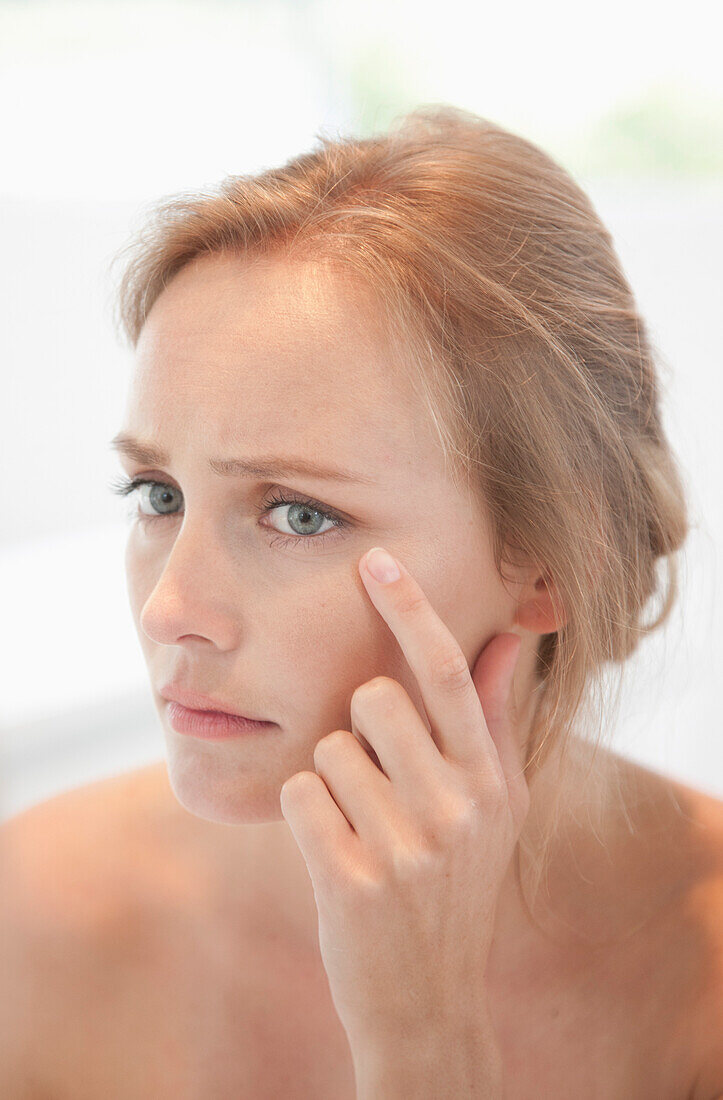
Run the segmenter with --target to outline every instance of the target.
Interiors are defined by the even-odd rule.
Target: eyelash
[[[336,513],[310,498],[293,494],[288,498],[278,490],[278,494],[264,501],[264,508],[259,514],[264,515],[283,505],[298,504],[306,506],[334,523],[334,528],[320,534],[307,536],[291,536],[276,532],[278,537],[273,540],[271,546],[280,542],[284,545],[302,543],[314,543],[323,542],[328,535],[333,535],[351,525]],[[133,478],[119,477],[110,483],[109,488],[113,493],[123,496],[128,496],[143,485],[157,485],[171,489],[175,487],[158,480],[140,477]],[[162,514],[148,515],[139,511],[135,516],[144,523],[165,518]]]

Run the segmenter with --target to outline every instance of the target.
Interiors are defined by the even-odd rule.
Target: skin
[[[379,327],[380,310],[369,287],[320,263],[292,264],[278,257],[252,263],[206,256],[178,274],[155,303],[141,336],[122,429],[168,450],[171,458],[158,469],[123,457],[124,471],[171,485],[178,514],[130,525],[126,562],[128,594],[167,746],[166,761],[32,813],[13,830],[17,871],[7,891],[14,928],[37,930],[12,958],[38,958],[32,988],[49,1024],[33,1016],[32,1038],[7,1028],[9,1052],[32,1065],[53,1095],[77,1095],[76,1066],[89,1060],[88,1022],[96,1022],[99,1090],[116,1096],[115,1058],[132,1049],[140,1081],[187,1073],[199,1057],[218,1092],[238,1087],[239,1070],[299,1072],[299,1096],[310,1069],[317,1067],[330,1095],[352,1095],[347,1039],[328,1000],[316,899],[298,840],[311,815],[293,796],[295,775],[334,786],[342,774],[322,745],[334,731],[355,730],[350,704],[360,686],[386,676],[415,707],[430,734],[419,682],[399,646],[410,643],[365,587],[359,563],[369,548],[382,545],[401,561],[472,669],[511,634],[521,638],[504,735],[523,747],[531,718],[534,659],[540,634],[556,629],[551,592],[536,565],[514,571],[505,583],[495,569],[486,517],[479,501],[460,493],[448,475],[436,435],[399,367],[405,356]],[[554,946],[533,927],[511,863],[501,882],[484,982],[510,1095],[558,1095],[561,1081],[577,1096],[605,1086],[611,1094],[706,1100],[720,1091],[719,1009],[721,804],[626,762],[626,807],[598,814],[594,796],[618,764],[604,751],[593,762],[595,785],[581,783],[590,760],[573,742],[560,777],[554,752],[530,786],[531,801],[521,836],[531,848],[559,795],[570,813],[553,846],[546,889],[558,919]],[[172,679],[278,724],[261,735],[223,742],[200,741],[172,730],[158,688]],[[375,485],[220,478],[205,467],[207,457],[258,456],[271,451],[349,465],[376,479]],[[270,491],[284,488],[346,515],[351,527],[311,546],[276,543],[293,512],[285,506],[263,516]],[[375,721],[373,741],[392,747],[397,725]],[[189,1033],[199,1039],[188,1061],[167,1055]],[[283,1050],[269,1021],[283,1018],[282,1035],[300,1037]],[[98,962],[108,972],[111,995],[98,997]],[[63,958],[49,973],[38,939]],[[441,727],[450,739],[461,732],[451,710]],[[17,978],[17,997],[27,997],[28,967]],[[429,818],[450,807],[441,788]],[[483,843],[469,857],[490,864]],[[329,1060],[319,1068],[315,1052],[322,1043]],[[83,933],[56,937],[70,923]],[[471,991],[481,976],[464,971]],[[415,907],[421,922],[436,910]],[[116,854],[106,840],[121,833]],[[434,976],[443,985],[453,966]]]
[[[421,688],[433,736],[399,684],[388,677],[376,677],[355,691],[352,701],[352,732],[340,730],[319,741],[315,751],[316,772],[300,772],[282,787],[281,807],[307,863],[318,905],[320,947],[335,1006],[360,1070],[360,1096],[377,1096],[391,1072],[399,1086],[424,1083],[424,1095],[438,1094],[439,1085],[458,1093],[470,1079],[490,1096],[500,1094],[501,1057],[489,1020],[484,980],[469,983],[469,974],[484,975],[493,932],[497,894],[530,804],[522,755],[507,720],[509,691],[520,642],[515,634],[500,635],[486,646],[471,675],[462,651],[409,572],[377,548],[362,559],[361,575],[372,601],[394,633]],[[432,1040],[448,1051],[465,1028],[475,1038],[470,1049],[456,1050],[448,1067],[435,1060],[434,1078],[419,1054],[432,1055]],[[368,737],[386,773],[382,774],[358,743],[357,730]],[[385,557],[394,574],[373,571]]]
[[[509,568],[504,582],[494,566],[489,529],[481,501],[454,486],[433,426],[400,366],[404,351],[390,343],[372,290],[362,282],[321,262],[292,263],[280,257],[244,261],[216,255],[195,261],[180,272],[155,302],[140,336],[122,430],[163,447],[172,460],[160,469],[122,458],[127,475],[156,478],[176,490],[168,514],[131,525],[125,557],[129,598],[166,742],[169,779],[178,803],[213,826],[199,833],[231,901],[263,892],[268,920],[283,919],[285,932],[312,948],[318,941],[317,914],[304,860],[280,809],[281,786],[295,773],[315,770],[314,749],[334,729],[351,730],[350,702],[357,687],[379,675],[401,684],[430,729],[418,683],[394,635],[369,599],[357,567],[365,551],[379,544],[402,561],[464,653],[470,669],[492,639],[505,632],[522,639],[510,697],[515,735],[523,745],[530,725],[535,654],[540,634],[557,629],[551,591],[539,568]],[[261,735],[214,743],[179,734],[171,727],[159,688],[174,679],[278,726]],[[304,476],[278,480],[220,477],[205,467],[207,457],[253,457],[272,452],[344,465],[376,480],[374,485],[327,482]],[[309,496],[348,519],[348,528],[282,545],[283,533],[293,531],[293,511],[284,505],[262,515],[270,494],[282,489]],[[494,966],[519,957],[530,923],[510,864],[497,900],[505,935],[497,938]],[[540,777],[525,827],[534,830],[544,816],[549,793]],[[266,856],[242,865],[240,854],[249,832],[217,826],[256,825],[251,841]]]

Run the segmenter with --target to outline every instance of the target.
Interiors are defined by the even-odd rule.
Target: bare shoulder
[[[89,937],[110,934],[146,913],[150,903],[183,888],[179,878],[183,866],[166,858],[179,822],[186,814],[176,801],[168,781],[164,761],[63,791],[0,824],[0,853],[3,881],[3,919],[16,924],[39,944],[88,943]]]
[[[134,837],[156,830],[166,766],[161,763],[102,779],[62,792],[23,811],[0,824],[0,851],[4,881],[3,902],[5,919],[19,918],[28,933],[84,932],[131,905],[143,880],[144,859],[151,859],[152,846],[134,847],[132,866],[127,860]]]
[[[646,1089],[657,1089],[656,1095],[682,1100],[713,1100],[723,1094],[723,803],[719,798],[615,754],[611,754],[611,773],[616,776],[619,798],[612,781],[606,792],[610,812],[600,833],[587,827],[584,812],[573,815],[581,823],[572,848],[574,859],[558,859],[560,880],[574,903],[562,912],[570,923],[579,921],[592,947],[583,951],[584,973],[594,975],[595,996],[603,1018],[613,1024],[615,1046],[621,1058],[624,1044],[631,1073],[640,1075],[629,1095],[644,1095]]]
[[[699,945],[698,992],[694,1023],[694,1084],[691,1100],[719,1100],[723,1095],[723,800],[676,782],[673,789],[692,822],[691,859],[696,870],[683,897],[683,924]]]
[[[163,783],[158,764],[68,790],[22,811],[0,824],[0,1077],[0,1095],[11,1100],[24,1100],[41,1095],[47,1070],[63,1062],[62,1048],[72,1030],[85,1017],[89,998],[102,1001],[104,981],[112,972],[114,954],[121,955],[142,924],[158,865],[153,844],[135,845],[131,860],[131,836],[144,831],[144,822],[153,820],[152,808]]]
[[[723,801],[712,795],[669,779],[669,791],[680,808],[679,835],[683,838],[679,850],[688,868],[676,906],[677,945],[681,956],[688,958],[692,992],[690,1025],[686,1031],[690,1060],[691,1100],[719,1100],[723,1095]]]

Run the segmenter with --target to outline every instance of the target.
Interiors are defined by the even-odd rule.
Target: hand
[[[366,554],[358,567],[371,601],[392,630],[418,683],[432,733],[402,685],[381,675],[357,687],[351,699],[352,731],[336,730],[318,740],[314,753],[315,772],[298,771],[281,788],[281,810],[307,863],[318,911],[320,949],[335,1007],[352,1046],[424,1035],[430,1027],[451,1028],[462,1018],[466,1026],[486,1000],[482,984],[492,938],[498,894],[529,809],[529,791],[523,772],[523,760],[506,709],[521,640],[514,634],[497,635],[484,647],[471,674],[464,653],[409,572],[401,566],[401,578],[385,585],[373,579],[365,567]],[[373,762],[363,744],[372,748],[382,769]]]

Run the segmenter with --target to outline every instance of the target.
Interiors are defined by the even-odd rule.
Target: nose
[[[231,575],[228,556],[224,554],[220,541],[199,517],[191,525],[186,516],[152,590],[146,599],[140,615],[140,625],[146,635],[158,644],[175,645],[189,639],[204,640],[223,650],[232,649],[238,645],[238,616],[234,611],[232,596],[238,587],[238,569]]]

